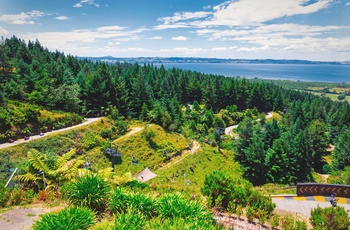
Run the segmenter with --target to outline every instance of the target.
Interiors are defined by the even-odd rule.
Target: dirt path
[[[164,163],[158,170],[166,169],[173,165],[178,163],[180,162],[187,157],[192,155],[198,151],[200,147],[200,144],[198,142],[194,141],[191,150],[182,150],[182,153],[179,155],[171,158],[169,162]]]

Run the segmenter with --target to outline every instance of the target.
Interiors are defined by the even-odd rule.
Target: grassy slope
[[[147,167],[159,176],[148,182],[161,187],[173,190],[185,190],[192,193],[199,193],[204,181],[206,175],[216,170],[224,170],[235,176],[241,176],[240,168],[238,164],[233,161],[232,152],[228,150],[224,150],[220,153],[217,148],[201,143],[196,143],[196,149],[191,152],[187,150],[188,145],[191,141],[179,134],[166,132],[159,126],[154,124],[147,127],[143,124],[137,124],[132,128],[139,127],[138,131],[130,135],[120,137],[113,141],[112,146],[118,149],[122,154],[122,163],[115,166],[115,171],[117,175],[122,175],[127,172],[135,174]],[[28,142],[8,149],[0,150],[0,156],[5,161],[6,153],[10,153],[12,164],[16,167],[24,168],[27,167],[25,161],[29,148],[35,148],[45,153],[63,153],[67,152],[72,148],[82,149],[83,148],[87,149],[84,155],[92,164],[91,168],[95,171],[111,166],[111,160],[106,157],[103,152],[110,144],[110,140],[102,138],[99,134],[102,129],[110,128],[111,124],[105,119],[89,125],[72,130],[45,136],[44,138]],[[130,158],[134,153],[139,164],[133,165]],[[165,148],[172,158],[167,160],[167,159],[162,153]],[[152,132],[154,136],[147,140],[146,133]],[[91,145],[92,140],[96,146],[90,149],[86,146]],[[91,133],[95,135],[90,141],[88,138]],[[184,172],[188,181],[184,181]]]

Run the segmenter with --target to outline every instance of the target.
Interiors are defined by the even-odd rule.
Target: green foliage
[[[260,220],[266,220],[270,217],[276,206],[272,201],[271,197],[269,196],[265,196],[259,192],[257,191],[253,191],[250,196],[249,198],[248,205],[253,208],[253,210],[254,216]]]
[[[146,220],[146,219],[142,212],[141,212],[136,209],[134,209],[130,208],[132,209],[127,209],[125,212],[120,214],[115,217],[115,224],[114,229],[117,230],[136,230],[141,229],[144,227]]]
[[[194,201],[189,200],[179,193],[172,194],[164,194],[160,197],[158,201],[158,205],[157,209],[160,217],[164,219],[173,218],[181,218],[189,220],[198,220],[202,221],[207,222],[212,220],[212,214],[202,205]]]
[[[208,230],[221,229],[221,227],[213,225],[211,222],[199,220],[197,219],[189,221],[187,219],[179,218],[166,219],[160,218],[155,218],[145,224],[144,229],[151,230],[155,229],[160,230],[168,230],[189,229],[204,229]]]
[[[6,188],[5,188],[4,184],[0,183],[0,207],[6,207],[7,204],[10,198],[10,189]]]
[[[68,197],[72,204],[78,207],[86,207],[91,209],[97,212],[103,212],[106,208],[107,204],[108,196],[110,192],[110,185],[103,178],[91,173],[84,176],[78,178],[76,182],[71,182],[71,186],[69,186]]]
[[[314,209],[312,209],[311,214],[310,221],[312,226],[317,230],[335,229],[340,230],[345,230],[349,228],[350,226],[350,220],[348,214],[348,212],[342,207],[337,206],[335,207],[328,207],[324,208],[318,207]]]
[[[283,216],[281,219],[281,225],[282,229],[287,230],[297,230],[294,227],[294,219],[290,216]]]
[[[343,170],[345,166],[350,166],[350,150],[349,152],[350,146],[350,129],[346,126],[345,126],[341,129],[340,133],[337,138],[335,144],[334,153],[332,156],[332,165],[334,169],[336,169]]]
[[[46,154],[44,154],[34,149],[29,149],[27,156],[30,166],[26,173],[18,176],[19,179],[24,182],[33,181],[40,181],[45,180],[46,185],[53,183],[58,184],[65,181],[68,181],[74,177],[78,168],[82,165],[83,161],[78,158],[72,159],[76,154],[75,148],[61,156]],[[38,170],[39,171],[43,172],[43,176],[38,174]]]
[[[280,215],[276,214],[275,214],[271,217],[273,218],[270,218],[269,222],[271,226],[272,229],[277,228],[279,225],[280,219]]]
[[[339,96],[337,97],[339,101],[344,100],[346,96],[345,94],[339,94],[341,95],[337,95]]]
[[[127,212],[128,209],[138,210],[141,214],[142,213],[145,217],[150,218],[156,215],[157,211],[156,210],[156,202],[153,198],[148,195],[140,193],[136,193],[136,194],[128,192],[118,187],[117,187],[113,195],[109,205],[109,209],[114,213],[116,212],[121,213]]]
[[[23,195],[24,195],[22,190],[19,188],[14,188],[11,193],[10,199],[11,205],[17,205],[21,204],[21,203],[23,199]]]
[[[229,203],[229,201],[233,199],[234,183],[233,179],[230,177],[225,173],[221,171],[215,171],[211,174],[205,177],[204,187],[201,190],[202,194],[209,197],[210,201],[210,207],[218,206],[223,208],[225,211],[228,207]]]
[[[52,213],[44,214],[40,220],[35,222],[32,228],[35,230],[55,230],[60,229],[73,230],[86,229],[90,227],[96,220],[94,212],[89,209],[85,208],[80,208],[70,207],[63,210],[57,213]]]

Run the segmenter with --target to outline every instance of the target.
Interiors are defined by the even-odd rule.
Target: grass
[[[239,164],[233,161],[233,156],[232,152],[224,150],[223,149],[221,154],[217,149],[205,144],[203,144],[200,149],[196,152],[180,161],[176,164],[172,165],[172,167],[164,169],[162,168],[154,172],[159,176],[153,179],[154,182],[172,190],[178,190],[187,191],[191,193],[200,194],[200,189],[204,184],[205,176],[217,170],[222,170],[227,172],[235,177],[239,177],[242,175]]]
[[[168,154],[172,156],[177,154],[187,147],[189,141],[183,136],[179,134],[166,132],[159,126],[154,124],[150,126],[142,126],[143,129],[131,135],[126,138],[120,138],[113,141],[113,146],[118,146],[118,150],[122,153],[122,163],[115,166],[118,173],[123,174],[127,172],[132,172],[130,173],[135,174],[141,171],[147,167],[151,170],[155,170],[159,168],[164,162],[167,158],[162,154],[163,150],[167,150]],[[138,163],[135,165],[131,162],[133,156],[135,156]],[[146,135],[153,135],[153,138],[147,138]]]
[[[296,194],[296,187],[294,186],[282,185],[274,184],[268,183],[270,184],[266,184],[260,187],[256,187],[256,189],[265,193],[272,195],[290,194]]]

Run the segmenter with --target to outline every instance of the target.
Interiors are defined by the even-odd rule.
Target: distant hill
[[[87,59],[93,61],[99,61],[115,63],[116,62],[142,63],[249,63],[260,64],[258,63],[265,64],[321,64],[344,65],[349,65],[350,61],[346,61],[340,62],[336,61],[328,62],[317,61],[301,60],[279,59],[232,59],[210,58],[198,58],[176,57],[144,57],[126,58],[107,56],[102,57],[79,57],[82,59]]]

